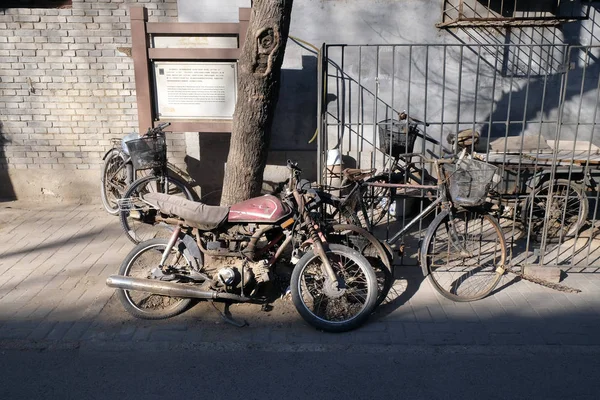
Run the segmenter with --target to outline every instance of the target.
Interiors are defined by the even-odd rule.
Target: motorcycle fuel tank
[[[228,216],[228,222],[234,222],[261,223],[275,223],[290,213],[287,207],[276,197],[272,195],[266,195],[254,198],[253,198],[231,206]]]

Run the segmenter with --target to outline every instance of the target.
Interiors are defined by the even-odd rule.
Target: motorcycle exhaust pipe
[[[106,284],[110,287],[131,291],[139,291],[172,297],[207,299],[224,299],[233,300],[241,302],[249,302],[251,299],[247,297],[229,293],[224,293],[213,291],[200,290],[199,288],[185,284],[173,282],[154,280],[117,275],[112,275],[107,278]]]

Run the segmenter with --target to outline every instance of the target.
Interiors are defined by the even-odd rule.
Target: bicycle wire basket
[[[444,165],[444,169],[447,174],[449,184],[448,187],[450,196],[453,202],[458,205],[469,206],[474,206],[482,204],[485,200],[487,194],[494,185],[494,176],[498,171],[498,167],[482,161],[474,159],[462,159],[458,163]]]
[[[166,142],[164,136],[148,136],[126,142],[130,157],[133,165],[136,170],[155,168],[159,168],[165,165],[167,160],[166,149]]]
[[[416,138],[416,132],[413,132],[416,128],[406,122],[393,119],[386,119],[378,123],[380,150],[389,155],[390,153],[395,159],[404,154],[413,152],[414,145]]]

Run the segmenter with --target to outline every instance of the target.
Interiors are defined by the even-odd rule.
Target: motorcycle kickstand
[[[222,312],[219,310],[213,301],[209,301],[213,307],[219,314],[224,321],[239,328],[249,325],[244,319],[242,322],[235,319],[231,314],[229,309],[230,305],[230,303],[225,303],[224,311]]]

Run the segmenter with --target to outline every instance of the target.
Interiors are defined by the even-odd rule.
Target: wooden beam
[[[155,126],[161,123],[168,122],[172,124],[165,130],[176,132],[188,132],[221,133],[230,133],[232,128],[232,120],[222,120],[217,121],[213,120],[201,121],[193,120],[185,120],[167,119],[169,118],[154,122]]]
[[[199,61],[220,60],[237,60],[239,57],[240,49],[226,48],[158,48],[152,48],[148,50],[149,59],[154,60],[195,60]]]
[[[239,31],[239,27],[237,23],[147,23],[147,32],[151,34],[180,35],[200,35],[204,36],[209,35],[237,35]]]
[[[239,38],[238,47],[241,49],[245,41],[248,29],[251,12],[251,8],[239,8],[239,22],[238,26],[239,34]]]
[[[150,66],[147,50],[149,46],[146,30],[146,23],[148,19],[148,13],[146,8],[142,7],[131,7],[130,10],[132,43],[132,55],[134,66],[134,71],[138,113],[138,118],[139,132],[145,132],[152,124],[153,119],[152,104],[152,100],[150,86]]]

